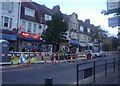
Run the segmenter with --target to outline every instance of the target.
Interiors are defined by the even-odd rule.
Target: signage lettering
[[[22,37],[29,38],[40,39],[40,35],[36,34],[32,34],[25,32],[21,32],[20,35]]]

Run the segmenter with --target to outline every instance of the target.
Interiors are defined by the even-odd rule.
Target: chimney
[[[53,11],[57,12],[60,11],[60,6],[58,5],[54,6],[53,7]]]
[[[90,19],[86,19],[85,22],[88,24],[90,24]]]

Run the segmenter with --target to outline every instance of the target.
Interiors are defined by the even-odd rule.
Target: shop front
[[[70,40],[69,42],[70,46],[69,44],[70,52],[74,53],[78,52],[79,41],[77,40]]]
[[[40,45],[42,40],[40,40],[40,35],[36,34],[32,34],[27,32],[20,32],[19,37],[18,41],[19,39],[19,51],[22,51],[24,48],[26,52],[30,52],[39,51],[40,49]]]
[[[87,50],[87,43],[81,42],[79,44],[79,52],[83,52],[83,51]]]
[[[2,39],[7,40],[9,43],[9,51],[16,51],[16,46],[17,36],[16,35],[8,34],[2,34]]]

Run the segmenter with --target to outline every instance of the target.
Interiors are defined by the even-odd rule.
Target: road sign
[[[120,11],[120,7],[119,3],[120,5],[120,0],[107,0],[107,12],[108,14],[115,13]]]
[[[111,27],[115,27],[120,25],[120,16],[116,16],[118,17],[114,17],[108,18],[108,26]]]

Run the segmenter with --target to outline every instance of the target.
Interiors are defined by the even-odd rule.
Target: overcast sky
[[[44,4],[46,6],[51,9],[52,9],[53,6],[58,5],[60,6],[60,9],[62,13],[71,14],[74,12],[78,14],[78,19],[81,20],[90,19],[92,25],[93,24],[97,26],[100,25],[111,34],[113,35],[117,35],[118,31],[118,29],[116,28],[109,28],[108,25],[108,17],[111,17],[109,16],[103,16],[105,15],[101,14],[101,10],[107,10],[107,4],[106,0],[31,0],[38,3],[42,5]]]

